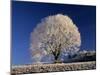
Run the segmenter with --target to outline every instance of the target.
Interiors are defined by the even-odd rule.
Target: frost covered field
[[[50,64],[38,64],[30,65],[26,65],[12,66],[12,74],[15,74],[13,75],[18,74],[22,74],[35,73],[39,73],[52,72],[66,71],[70,71],[83,70],[87,70],[96,69],[96,62],[95,61],[92,61],[88,62],[83,62],[69,63],[64,63]]]

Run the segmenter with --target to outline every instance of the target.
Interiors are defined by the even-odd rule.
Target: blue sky
[[[12,57],[11,55],[12,60],[12,64],[27,64],[32,63],[30,49],[29,51],[30,39],[30,34],[36,26],[41,20],[43,18],[50,15],[54,15],[60,13],[66,15],[68,15],[73,21],[77,26],[78,27],[81,34],[81,38],[82,42],[81,49],[79,50],[95,50],[96,48],[96,44],[95,46],[96,42],[96,8],[95,6],[91,6],[75,5],[59,4],[40,3],[32,2],[13,1],[12,2]]]

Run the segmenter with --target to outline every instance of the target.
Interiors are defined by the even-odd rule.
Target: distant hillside
[[[65,60],[64,63],[79,62],[83,62],[90,61],[96,61],[96,52],[94,51],[82,51],[78,52],[78,53],[73,55],[69,55],[68,59]]]

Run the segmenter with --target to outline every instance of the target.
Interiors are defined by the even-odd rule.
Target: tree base
[[[60,60],[55,60],[54,63],[64,63]]]

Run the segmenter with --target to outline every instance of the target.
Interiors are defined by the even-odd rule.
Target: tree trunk
[[[60,62],[62,61],[58,60],[59,56],[61,53],[61,45],[60,43],[58,48],[56,48],[56,49],[53,53],[55,61],[54,63],[62,63]]]
[[[55,59],[54,63],[60,63],[60,60],[58,60],[60,53],[59,51],[58,53],[54,54],[54,59]]]
[[[55,61],[59,60],[58,59],[58,56],[53,56],[55,57]]]

